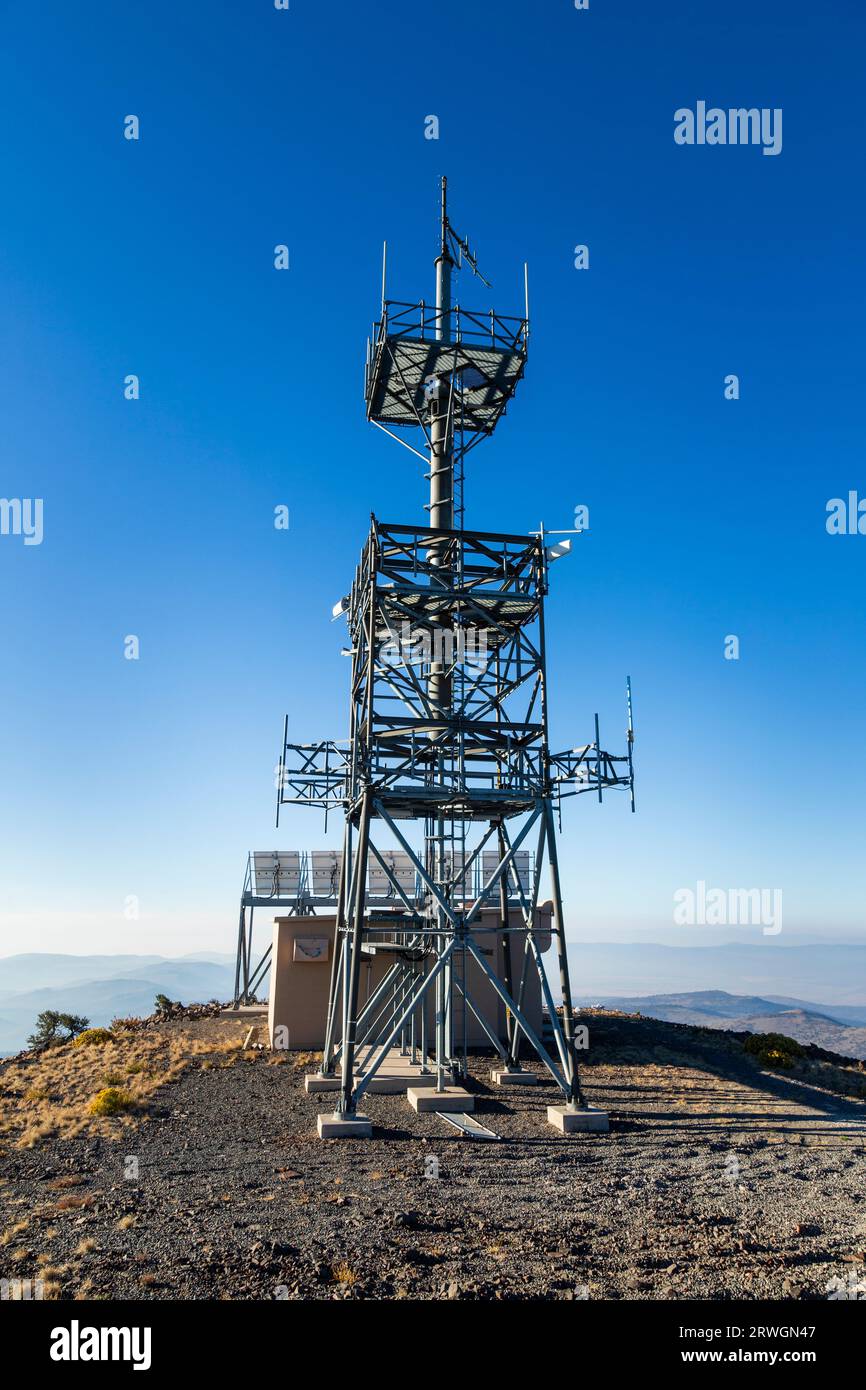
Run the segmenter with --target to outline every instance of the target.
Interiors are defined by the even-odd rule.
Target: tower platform
[[[368,359],[366,382],[367,415],[371,422],[393,426],[416,426],[427,417],[431,395],[431,382],[438,382],[440,394],[449,398],[455,429],[471,434],[491,435],[523,375],[526,359],[527,321],[519,318],[468,312],[457,307],[438,313],[425,305],[385,300]]]

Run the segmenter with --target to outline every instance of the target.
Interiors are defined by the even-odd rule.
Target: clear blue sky
[[[555,571],[548,616],[555,744],[586,742],[598,708],[606,743],[622,746],[625,672],[636,691],[638,815],[621,799],[569,803],[562,846],[570,934],[577,938],[672,939],[672,893],[686,885],[782,888],[785,932],[864,940],[864,537],[826,535],[826,500],[866,486],[863,440],[863,7],[853,0],[646,4],[445,0],[438,11],[399,0],[206,3],[0,5],[2,496],[44,498],[44,543],[0,536],[2,646],[1,950],[182,951],[231,948],[247,849],[325,844],[316,813],[289,812],[273,831],[273,771],[285,712],[298,739],[345,735],[348,667],[329,607],[347,589],[372,509],[389,522],[422,519],[423,467],[363,420],[363,342],[377,308],[382,238],[389,240],[391,294],[404,300],[432,296],[438,176],[448,173],[455,224],[471,236],[494,292],[464,276],[459,296],[466,305],[520,312],[523,260],[529,261],[533,336],[527,377],[498,437],[470,456],[466,525],[516,531],[569,526],[576,503],[590,506],[591,529]],[[675,145],[674,110],[696,104],[783,108],[783,152]],[[274,244],[289,244],[291,270],[273,270]],[[590,245],[590,271],[573,269],[575,244]],[[140,375],[141,400],[123,400],[126,374]],[[725,635],[740,636],[741,660],[723,660]],[[141,118],[139,142],[122,138],[126,114]],[[272,528],[278,503],[291,508],[290,531]],[[740,400],[723,399],[726,374],[740,376]],[[125,635],[140,637],[140,661],[124,660]],[[126,896],[140,898],[140,921],[123,919]],[[440,117],[440,140],[423,138],[428,114]]]

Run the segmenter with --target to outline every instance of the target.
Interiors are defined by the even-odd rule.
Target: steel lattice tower
[[[423,450],[406,445],[429,465],[429,522],[424,526],[387,525],[374,517],[350,591],[337,607],[347,618],[352,662],[349,739],[308,744],[282,743],[278,803],[341,807],[345,819],[322,1077],[340,1077],[335,1118],[357,1133],[358,1102],[392,1048],[403,1045],[424,1070],[435,1068],[437,1092],[466,1075],[465,1021],[472,1014],[508,1071],[518,1070],[524,1039],[558,1085],[570,1115],[587,1111],[579,1080],[554,816],[564,796],[627,787],[634,807],[630,693],[626,754],[613,757],[596,742],[560,753],[550,753],[544,619],[550,561],[563,546],[548,547],[543,530],[524,536],[463,529],[462,483],[465,456],[493,432],[525,371],[529,335],[528,312],[521,318],[471,312],[452,304],[452,278],[458,263],[478,274],[473,253],[449,221],[443,177],[434,306],[386,300],[384,269],[381,316],[367,347],[366,418],[403,444],[397,430],[420,431]],[[546,858],[552,907],[551,932],[563,1008],[557,1013],[537,931],[539,889]],[[555,1044],[550,1051],[522,1008],[529,972],[537,973]],[[505,1034],[476,1007],[466,987],[470,963],[505,1008]],[[363,956],[385,956],[387,969],[370,998],[359,1003],[360,968]],[[384,910],[368,903],[368,869],[375,865],[387,877],[394,905]],[[416,892],[395,869],[384,838],[394,840],[415,870]],[[522,846],[536,852],[531,882],[516,870]],[[410,832],[423,822],[423,843]]]

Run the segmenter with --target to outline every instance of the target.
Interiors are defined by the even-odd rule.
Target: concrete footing
[[[609,1120],[608,1113],[592,1107],[572,1109],[565,1105],[547,1107],[547,1122],[562,1133],[589,1132],[609,1133]]]
[[[390,1073],[383,1066],[370,1082],[367,1089],[370,1093],[396,1094],[408,1091],[410,1087],[416,1089],[435,1087],[436,1081],[435,1073],[421,1073],[416,1071],[408,1072],[402,1075],[397,1075]]]
[[[533,1072],[520,1069],[495,1069],[490,1072],[490,1078],[493,1083],[500,1086],[521,1086],[534,1085],[538,1083],[538,1076]]]
[[[413,1086],[407,1090],[407,1097],[412,1108],[418,1113],[428,1113],[440,1111],[465,1112],[473,1112],[475,1107],[475,1097],[463,1088],[455,1086],[447,1086],[441,1091],[427,1088],[418,1089]]]
[[[367,1116],[359,1113],[352,1115],[336,1113],[320,1113],[317,1122],[318,1135],[321,1139],[370,1138],[372,1134],[372,1123]]]
[[[370,1094],[402,1094],[410,1087],[417,1088],[433,1087],[436,1083],[436,1071],[421,1072],[419,1063],[413,1064],[408,1057],[395,1053],[385,1059],[366,1088]],[[304,1082],[306,1093],[312,1095],[339,1091],[341,1084],[341,1078],[339,1072],[333,1075],[307,1074]],[[356,1073],[356,1081],[363,1081],[363,1070]]]
[[[316,1074],[306,1074],[304,1083],[306,1094],[315,1094],[338,1091],[340,1087],[340,1079],[337,1075],[329,1076],[324,1076]]]

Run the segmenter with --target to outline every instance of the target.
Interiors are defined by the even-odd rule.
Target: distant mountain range
[[[837,1008],[817,1005],[801,1000],[734,995],[718,989],[691,992],[640,996],[579,997],[577,1003],[590,1003],[664,1021],[726,1030],[754,1032],[779,1032],[804,1044],[813,1043],[825,1049],[851,1057],[866,1060],[866,1006]]]
[[[94,1026],[106,1026],[114,1016],[143,1016],[153,1012],[155,996],[160,993],[185,1003],[229,998],[234,988],[234,958],[219,953],[170,958],[154,955],[83,956],[30,953],[0,959],[0,1056],[22,1049],[39,1013],[48,1009],[85,1015]]]
[[[866,945],[784,945],[778,940],[765,944],[732,943],[721,946],[665,946],[653,944],[577,943],[568,946],[572,990],[576,998],[597,1000],[610,996],[644,996],[699,991],[726,991],[738,996],[756,996],[768,1001],[811,1000],[808,1008],[837,1016],[840,1005],[866,1009]]]

